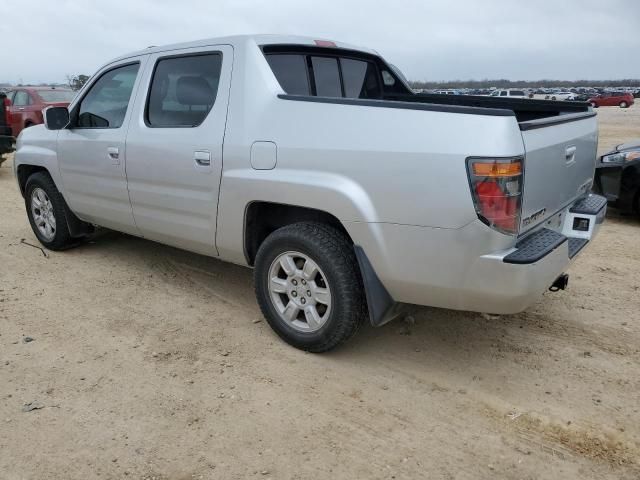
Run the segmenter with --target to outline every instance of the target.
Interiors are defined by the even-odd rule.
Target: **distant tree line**
[[[596,87],[640,87],[640,79],[602,80],[587,80],[567,81],[559,80],[517,81],[513,81],[505,79],[500,79],[492,80],[487,79],[483,80],[458,80],[437,82],[421,81],[409,81],[410,85],[416,89],[457,89],[461,88],[484,89],[492,87],[501,88],[546,88],[569,87],[579,87],[583,86]]]
[[[90,78],[88,75],[81,74],[77,75],[66,75],[66,80],[68,85],[71,89],[75,91],[80,90],[89,79]]]

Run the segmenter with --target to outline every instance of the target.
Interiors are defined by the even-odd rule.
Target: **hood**
[[[633,149],[640,149],[640,139],[639,139],[621,144],[616,147],[616,151],[623,151]]]

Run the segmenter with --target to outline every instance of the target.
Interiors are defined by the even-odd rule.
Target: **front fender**
[[[52,131],[48,130],[42,125],[37,125],[24,130],[21,132],[16,141],[16,150],[13,165],[14,174],[19,183],[21,191],[24,195],[23,188],[25,179],[21,178],[20,172],[23,167],[38,167],[46,169],[59,190],[64,196],[63,188],[57,158],[57,131]]]

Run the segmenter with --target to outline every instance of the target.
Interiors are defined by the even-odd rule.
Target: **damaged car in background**
[[[640,139],[619,145],[613,150],[600,157],[596,165],[596,171],[594,191],[605,196],[611,206],[619,209],[624,213],[634,213],[640,215]]]

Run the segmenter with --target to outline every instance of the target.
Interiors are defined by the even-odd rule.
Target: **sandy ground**
[[[113,232],[102,233],[92,242],[64,253],[47,253],[21,243],[21,238],[36,245],[7,161],[0,174],[0,479],[156,478],[167,479],[218,478],[331,479],[640,479],[640,221],[611,214],[597,239],[570,269],[571,283],[567,292],[546,295],[524,314],[491,318],[478,314],[416,307],[411,319],[395,322],[379,329],[367,328],[341,350],[325,355],[305,354],[282,343],[262,320],[253,296],[251,271]],[[628,110],[601,108],[601,150],[640,135],[640,107]]]

